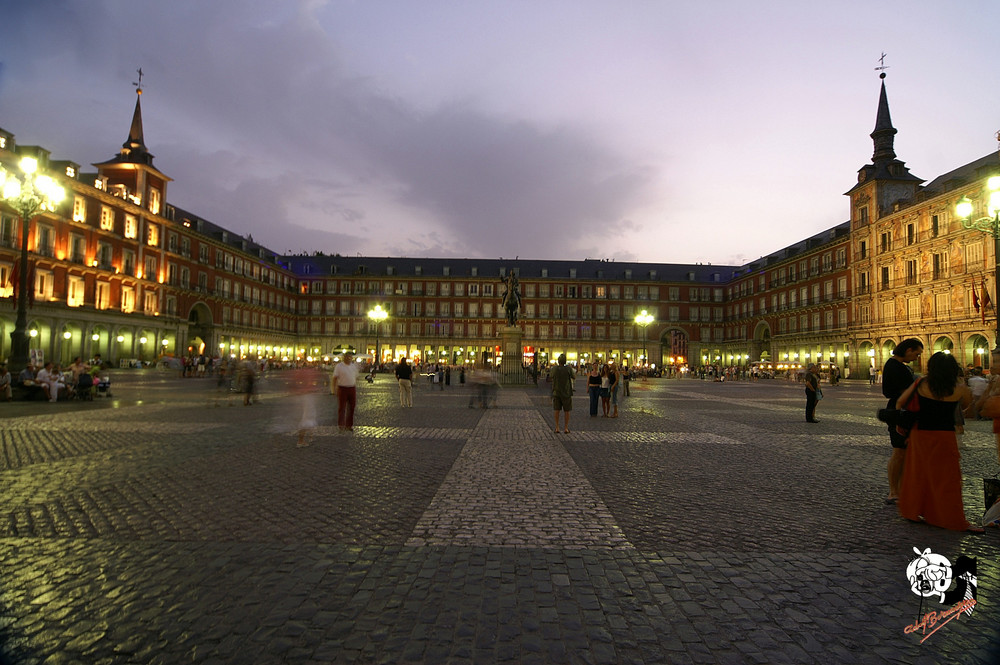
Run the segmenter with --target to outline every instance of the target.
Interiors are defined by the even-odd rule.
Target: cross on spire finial
[[[884,65],[884,61],[887,54],[882,51],[880,59],[879,57],[880,66],[875,68],[876,71],[880,71],[880,78],[884,79],[886,76],[884,70],[888,68],[888,66]]]
[[[133,82],[133,84],[136,88],[137,94],[141,95],[143,90],[142,85],[142,81],[143,73],[141,67],[136,70],[138,74],[138,82]]]

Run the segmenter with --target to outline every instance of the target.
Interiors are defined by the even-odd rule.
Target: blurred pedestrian
[[[293,379],[292,391],[298,403],[298,408],[300,415],[297,431],[297,447],[305,447],[309,445],[313,431],[318,426],[317,413],[317,392],[324,383],[321,372],[312,366],[295,371]]]
[[[338,427],[340,431],[353,431],[354,413],[356,405],[356,382],[359,371],[358,365],[353,362],[353,354],[348,352],[343,355],[342,361],[335,366],[332,379],[338,402]]]
[[[815,410],[818,402],[822,396],[822,392],[819,383],[818,367],[814,364],[809,364],[804,378],[806,401],[806,412],[805,414],[806,422],[813,423],[819,422],[815,417]]]

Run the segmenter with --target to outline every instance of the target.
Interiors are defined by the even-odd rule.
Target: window
[[[880,234],[880,251],[884,253],[892,250],[892,238],[890,232],[884,232]]]
[[[930,233],[932,238],[936,237],[940,234],[940,230],[939,219],[938,215],[932,215],[931,220]]]
[[[114,213],[111,207],[105,206],[101,206],[100,227],[103,230],[110,231],[114,231]]]
[[[137,218],[133,215],[127,214],[125,215],[124,230],[124,237],[132,239],[137,238],[138,226]]]
[[[69,245],[70,253],[69,257],[70,261],[79,264],[85,263],[86,247],[85,237],[74,234],[70,234],[69,239]]]
[[[74,201],[72,215],[72,220],[76,222],[85,223],[86,221],[86,199],[81,196],[75,196]]]
[[[154,256],[147,256],[145,259],[145,263],[143,277],[148,280],[155,281],[157,278],[157,258]]]
[[[70,275],[67,279],[67,305],[70,307],[81,307],[84,303],[84,278]]]
[[[916,225],[913,223],[907,223],[906,226],[906,245],[914,245],[917,239],[916,229]]]
[[[933,255],[933,279],[941,279],[948,276],[948,253],[937,253]]]
[[[129,249],[124,249],[122,255],[122,263],[121,272],[130,276],[135,276],[135,253]]]
[[[479,285],[475,283],[470,283],[468,287],[468,292],[469,296],[474,297],[479,295]]]
[[[154,214],[159,214],[161,207],[161,191],[155,188],[150,188],[149,193],[149,210]]]
[[[970,271],[979,270],[983,269],[983,263],[984,259],[983,252],[983,244],[980,242],[965,245],[966,265]]]
[[[915,260],[908,260],[905,262],[906,268],[906,284],[909,285],[917,284],[917,261]]]
[[[104,310],[110,308],[111,288],[109,283],[99,281],[96,283],[95,296],[95,308],[99,310]]]
[[[121,308],[123,313],[130,313],[134,311],[135,307],[135,289],[130,286],[122,286],[122,295]]]
[[[41,255],[50,257],[54,256],[55,246],[55,233],[53,229],[46,225],[38,224],[36,228],[36,252]]]
[[[883,266],[881,269],[881,280],[880,287],[883,291],[890,287],[890,266]]]

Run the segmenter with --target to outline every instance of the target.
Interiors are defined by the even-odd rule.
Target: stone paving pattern
[[[416,389],[413,409],[400,409],[395,386],[387,375],[360,387],[355,433],[338,433],[333,397],[321,394],[321,421],[308,448],[295,447],[299,404],[285,391],[286,373],[267,378],[260,403],[246,408],[211,382],[154,372],[115,375],[115,397],[85,404],[0,404],[0,663],[1000,663],[1000,532],[979,536],[908,523],[883,503],[888,444],[873,411],[884,401],[867,383],[826,388],[817,425],[806,424],[802,386],[782,381],[739,383],[663,380],[635,382],[618,419],[588,418],[586,396],[578,389],[570,434],[554,434],[546,386],[502,389],[494,409],[469,409],[467,388]],[[978,557],[979,603],[972,615],[949,623],[925,640],[903,632],[920,610],[904,576],[915,546],[956,559],[961,554]],[[999,470],[988,422],[973,422],[964,438],[965,502],[971,520],[982,514],[981,478]]]

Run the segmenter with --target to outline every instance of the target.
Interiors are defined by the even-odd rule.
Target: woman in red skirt
[[[897,505],[900,515],[909,520],[920,521],[948,529],[983,533],[981,528],[971,526],[965,516],[962,498],[962,479],[955,427],[956,404],[960,404],[963,409],[972,402],[971,391],[958,379],[962,374],[961,369],[952,355],[939,352],[930,357],[926,379],[916,382],[902,394],[897,403],[897,408],[905,408],[915,390],[919,404],[916,424],[910,432],[902,481]]]

